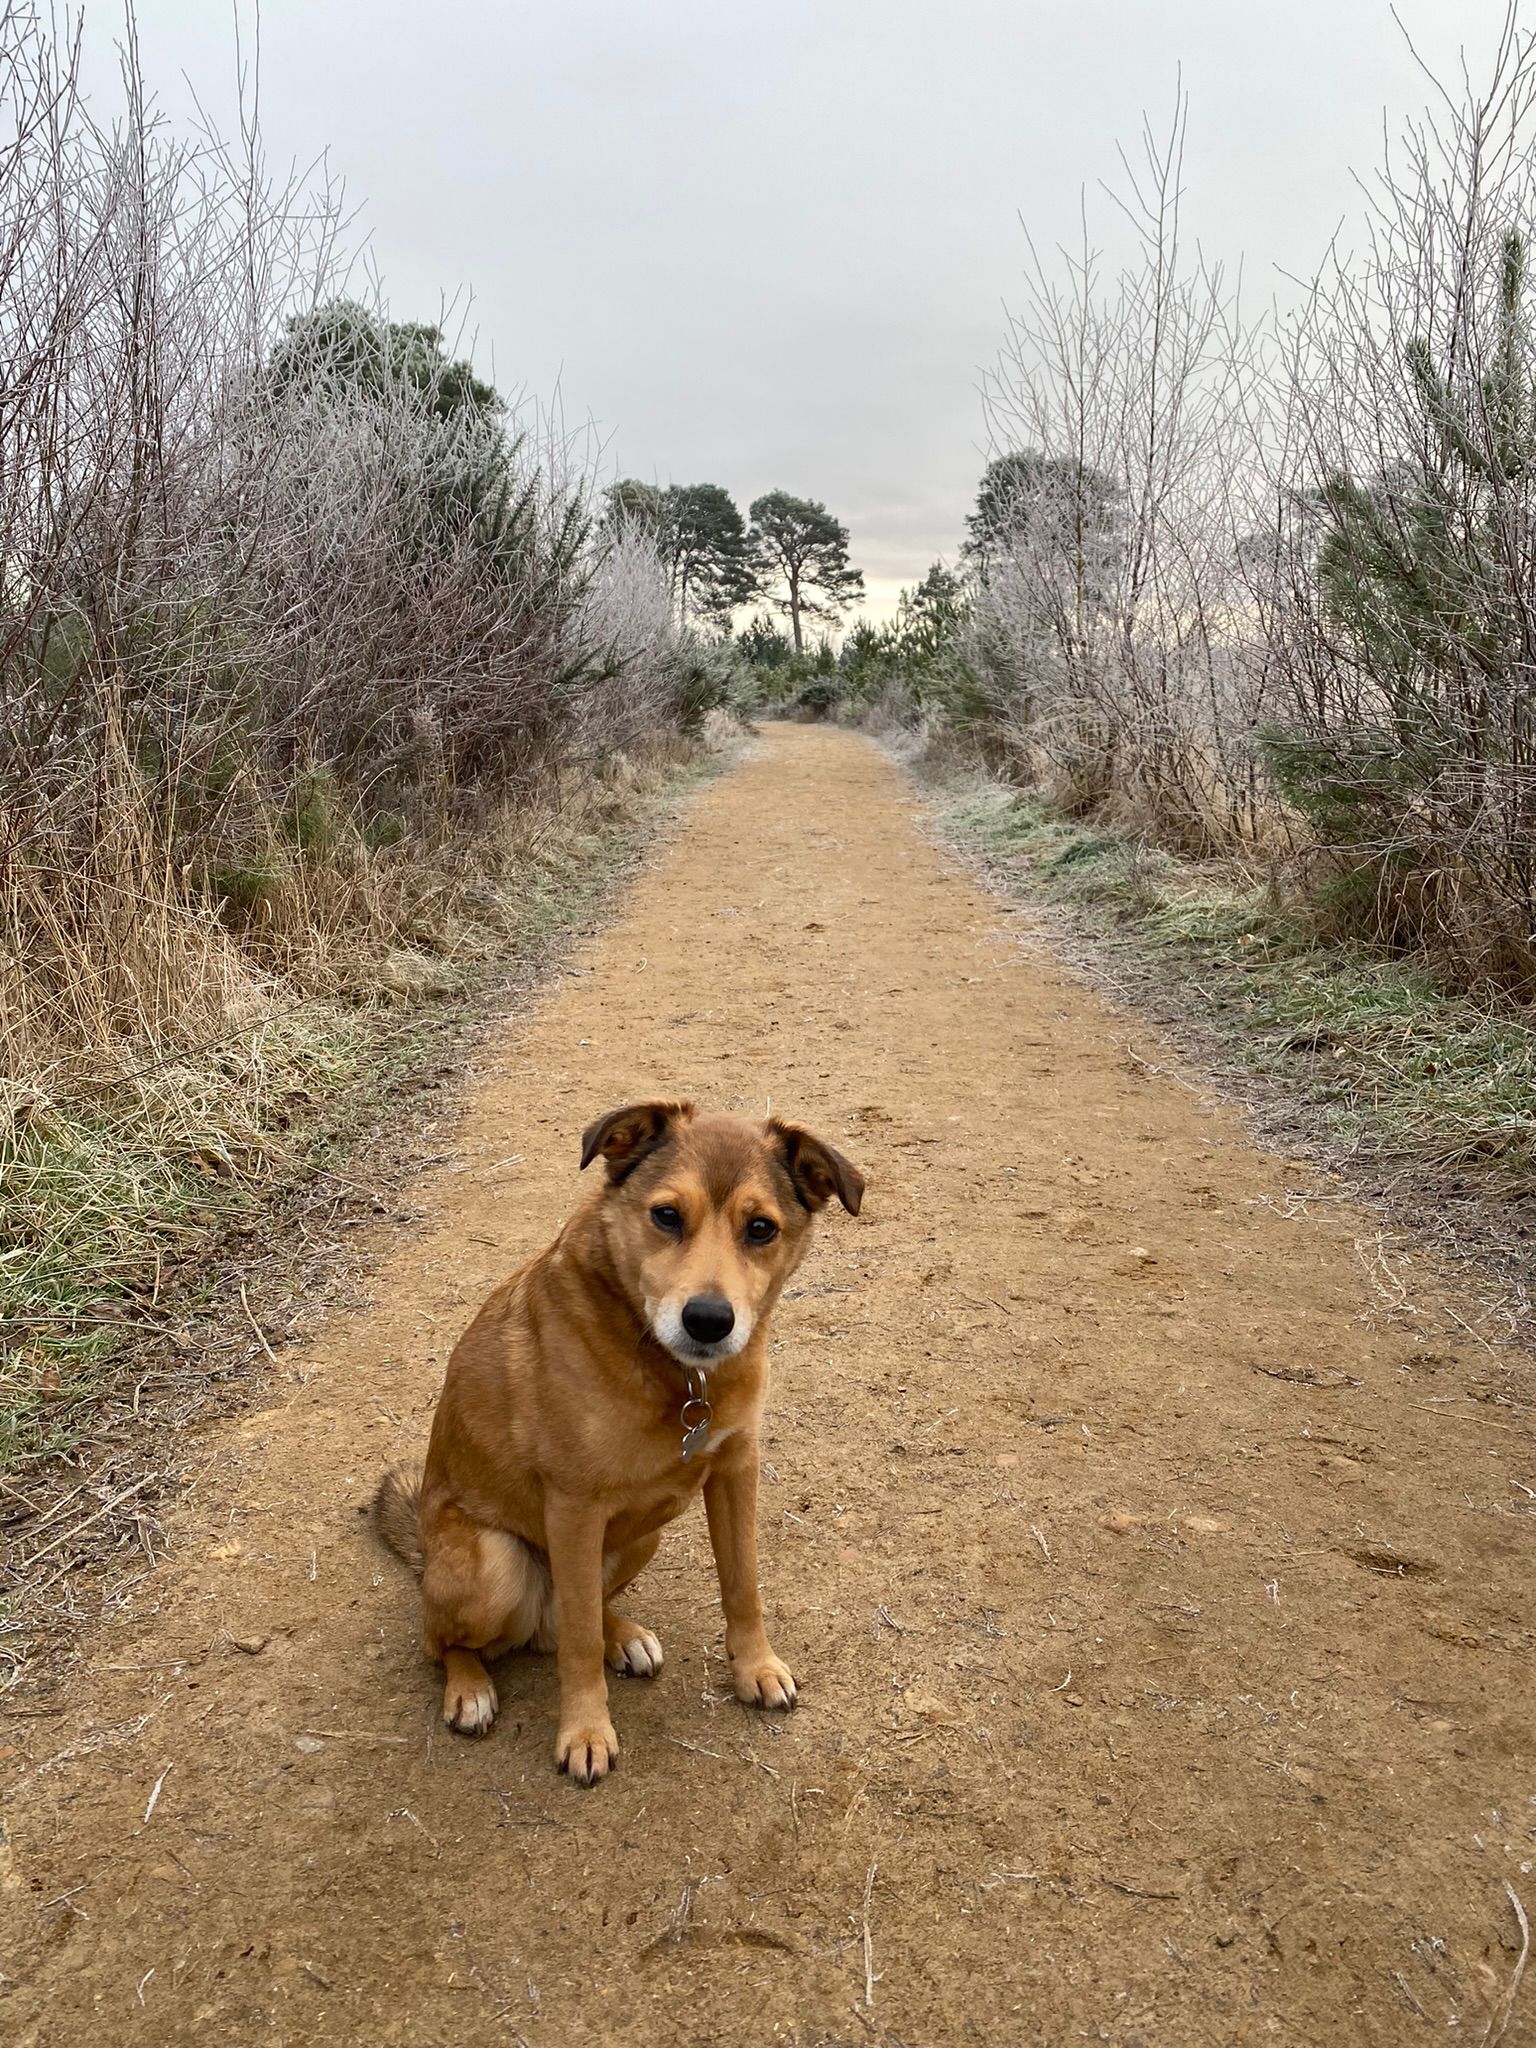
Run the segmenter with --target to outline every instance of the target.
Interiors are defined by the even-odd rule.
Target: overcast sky
[[[271,159],[328,157],[347,185],[397,317],[434,317],[445,293],[471,292],[476,358],[503,387],[561,394],[566,421],[596,420],[612,468],[659,481],[723,483],[742,504],[771,487],[823,499],[848,525],[878,613],[939,554],[953,556],[986,452],[978,378],[995,353],[1023,265],[1020,214],[1043,244],[1074,235],[1081,189],[1114,174],[1116,140],[1133,141],[1144,109],[1167,120],[1180,66],[1190,102],[1186,222],[1210,253],[1244,262],[1249,297],[1277,288],[1277,271],[1309,271],[1352,200],[1349,171],[1375,162],[1383,118],[1421,107],[1427,90],[1382,0],[725,0],[267,0],[262,9],[262,117]],[[138,0],[145,71],[168,113],[185,114],[188,76],[211,110],[228,109],[233,68],[230,10],[218,0]],[[1461,44],[1482,73],[1504,0],[1399,0],[1398,12],[1429,62],[1453,68]],[[98,58],[119,30],[113,7],[87,0]],[[1112,211],[1094,200],[1106,244],[1117,239]]]

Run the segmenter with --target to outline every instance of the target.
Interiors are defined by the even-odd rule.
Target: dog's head
[[[836,1196],[850,1213],[857,1215],[865,1186],[861,1174],[837,1150],[796,1125],[696,1113],[689,1102],[645,1102],[616,1110],[592,1123],[583,1135],[581,1166],[602,1159],[608,1177],[598,1210],[615,1269],[654,1337],[681,1363],[701,1368],[739,1354],[803,1256],[814,1215]]]

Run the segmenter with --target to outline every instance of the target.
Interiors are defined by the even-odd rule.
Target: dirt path
[[[1531,1430],[1464,1397],[1473,1347],[1425,1301],[1406,1327],[1383,1315],[1358,1211],[1286,1199],[1306,1178],[1249,1148],[1232,1120],[1126,1055],[1127,1024],[1013,939],[1006,916],[922,839],[909,787],[870,743],[831,731],[782,728],[693,805],[685,830],[533,1013],[510,1030],[467,1109],[457,1165],[424,1182],[428,1226],[378,1272],[375,1309],[336,1325],[299,1360],[277,1406],[209,1436],[207,1469],[141,1609],[104,1632],[56,1716],[12,1722],[0,1884],[0,2033],[13,2043],[703,2043],[1321,2043],[1494,2040],[1521,1942],[1505,1880],[1536,1910],[1536,1746],[1530,1677]],[[507,1672],[495,1737],[471,1746],[435,1728],[436,1689],[416,1650],[414,1589],[356,1512],[386,1458],[419,1448],[447,1349],[487,1287],[550,1233],[575,1193],[575,1134],[596,1110],[653,1090],[804,1117],[860,1161],[872,1183],[863,1218],[829,1221],[779,1320],[764,1502],[765,1589],[806,1700],[791,1720],[751,1717],[726,1696],[702,1516],[672,1534],[633,1603],[669,1651],[660,1681],[616,1688],[624,1769],[590,1794],[552,1773],[553,1669],[532,1659]],[[1536,1970],[1501,2038],[1536,2043]]]

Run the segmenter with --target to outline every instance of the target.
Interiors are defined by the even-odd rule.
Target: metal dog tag
[[[702,1391],[702,1381],[697,1381],[699,1391],[691,1391],[684,1403],[679,1417],[682,1427],[681,1458],[686,1463],[706,1445],[713,1418],[712,1406]]]

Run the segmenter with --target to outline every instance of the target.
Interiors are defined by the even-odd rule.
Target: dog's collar
[[[713,1418],[713,1408],[708,1396],[704,1373],[696,1367],[684,1367],[686,1391],[679,1418],[682,1430],[681,1447],[682,1461],[687,1462],[706,1447]]]

